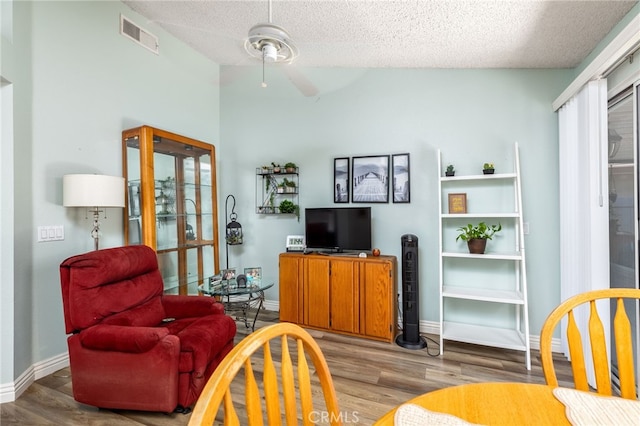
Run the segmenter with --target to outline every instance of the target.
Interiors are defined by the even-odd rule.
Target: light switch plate
[[[56,241],[60,241],[64,240],[64,225],[56,225],[54,226],[38,226],[37,231],[37,241],[40,242]]]

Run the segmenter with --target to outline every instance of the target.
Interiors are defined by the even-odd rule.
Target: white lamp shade
[[[90,174],[71,174],[63,176],[63,205],[66,207],[124,207],[125,198],[124,195],[124,177]]]

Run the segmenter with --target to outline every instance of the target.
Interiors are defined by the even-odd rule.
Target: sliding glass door
[[[639,113],[637,105],[640,104],[640,94],[632,87],[609,100],[608,117],[609,215],[610,263],[610,287],[638,288],[638,254],[637,250],[638,238],[638,124]],[[627,301],[625,307],[630,318],[636,350],[634,354],[634,365],[638,367],[638,305],[632,301]],[[617,360],[612,349],[612,373],[617,377]],[[612,304],[611,309],[612,317],[615,310]]]

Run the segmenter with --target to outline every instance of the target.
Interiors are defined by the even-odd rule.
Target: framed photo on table
[[[467,213],[467,204],[466,193],[449,193],[448,196],[448,206],[450,214],[463,214]]]
[[[221,279],[222,281],[226,281],[233,280],[236,278],[236,268],[229,268],[227,269],[223,269],[220,271]]]
[[[248,283],[252,283],[254,281],[260,281],[262,276],[262,274],[261,267],[246,267],[248,268],[244,268],[244,275],[246,276]]]

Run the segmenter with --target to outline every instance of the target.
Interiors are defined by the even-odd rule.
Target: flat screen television
[[[305,208],[305,241],[308,250],[319,250],[336,252],[353,251],[370,251],[372,246],[371,237],[371,207],[337,207],[335,208]]]

